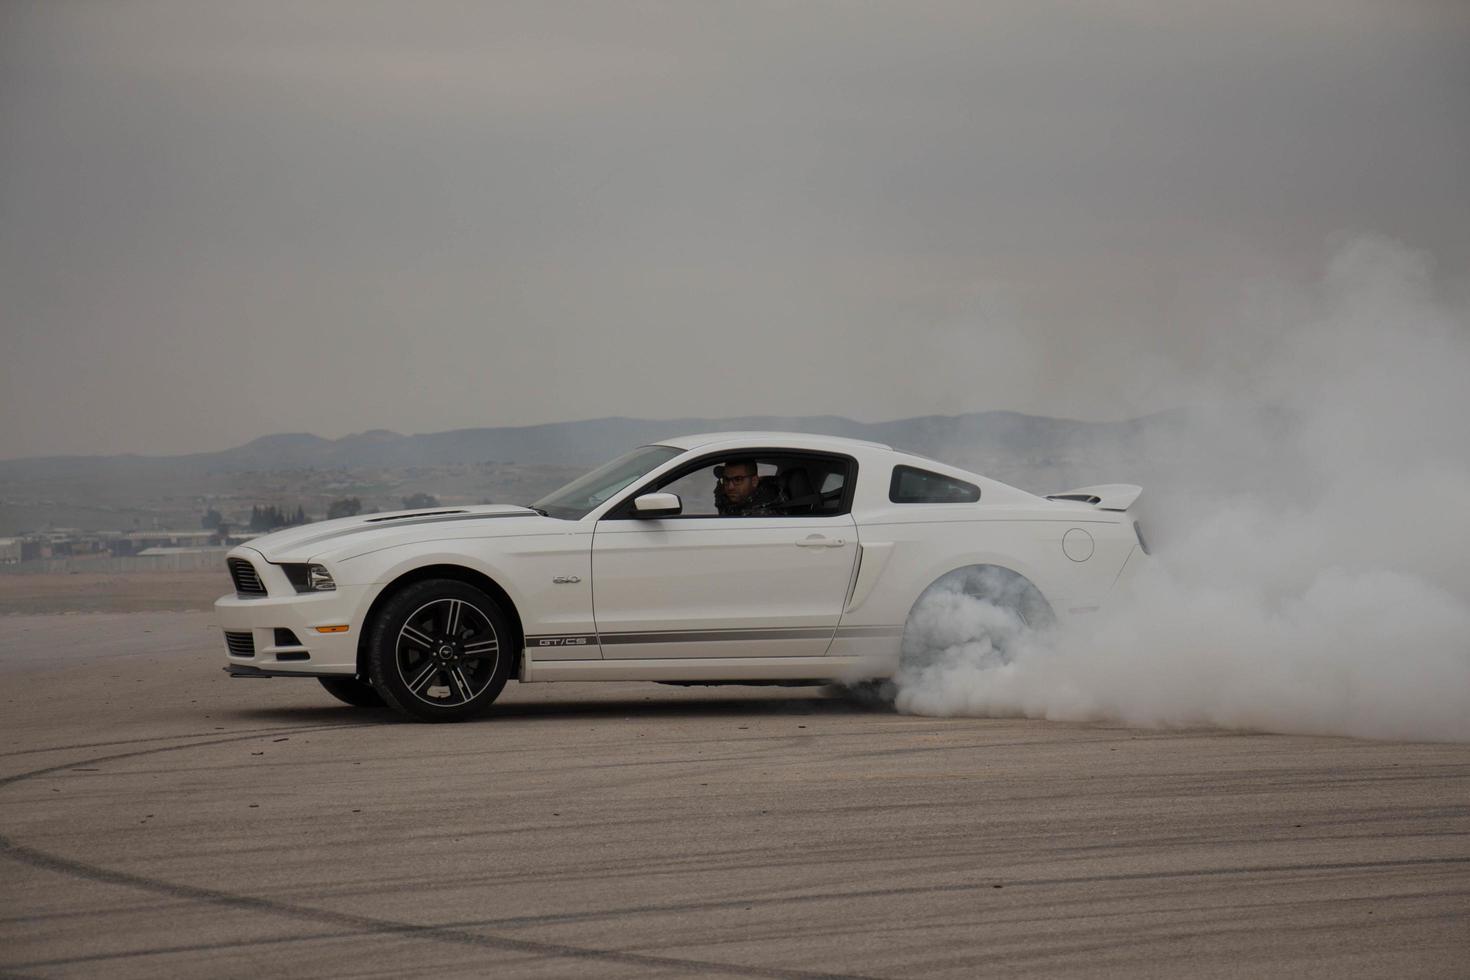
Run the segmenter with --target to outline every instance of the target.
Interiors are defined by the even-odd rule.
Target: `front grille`
[[[249,561],[238,558],[228,558],[227,563],[238,596],[247,598],[267,595],[267,591],[254,567]]]
[[[242,632],[225,631],[224,636],[230,655],[238,657],[251,657],[255,656],[253,633],[248,631]]]

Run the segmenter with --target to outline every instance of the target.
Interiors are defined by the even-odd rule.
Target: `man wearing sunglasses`
[[[757,462],[753,459],[732,459],[716,470],[715,505],[721,516],[767,516],[781,513],[779,506],[781,502],[779,490],[772,481],[763,481],[758,474]]]

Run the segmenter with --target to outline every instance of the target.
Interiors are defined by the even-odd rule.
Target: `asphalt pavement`
[[[1155,731],[1013,719],[925,719],[869,708],[820,689],[681,688],[644,684],[511,685],[491,715],[475,723],[431,727],[336,703],[312,681],[230,679],[222,672],[223,644],[208,612],[0,617],[0,975],[47,977],[479,976],[520,977],[887,977],[1470,976],[1470,747],[1207,731]]]

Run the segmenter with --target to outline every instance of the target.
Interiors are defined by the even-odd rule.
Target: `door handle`
[[[836,548],[845,546],[845,539],[840,538],[830,539],[820,535],[815,534],[794,542],[798,547],[821,548]]]

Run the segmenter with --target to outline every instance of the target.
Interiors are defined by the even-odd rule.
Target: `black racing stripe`
[[[901,637],[904,632],[904,626],[847,626],[838,628],[837,637]]]
[[[601,634],[602,645],[711,642],[823,638],[833,634],[833,627],[815,627],[811,628],[777,628],[683,631],[668,631]]]
[[[647,631],[602,634],[534,635],[526,636],[526,646],[534,648],[557,646],[575,646],[597,644],[612,645],[800,639],[817,639],[834,634],[832,627],[811,627],[789,628],[760,628]],[[902,638],[903,626],[850,626],[836,628],[835,635],[840,638]]]

